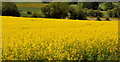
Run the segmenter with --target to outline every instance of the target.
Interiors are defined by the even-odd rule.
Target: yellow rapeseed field
[[[36,18],[31,18],[13,17],[9,17],[3,16],[2,19],[2,56],[3,60],[41,60],[45,59],[50,60],[86,60],[84,59],[91,60],[118,60],[120,56],[119,52],[118,37],[118,21],[92,21],[76,20],[58,19],[54,19]]]

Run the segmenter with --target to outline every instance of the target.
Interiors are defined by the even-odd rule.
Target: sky
[[[77,2],[75,1],[84,2],[107,2],[105,1],[114,2],[119,2],[120,0],[0,0],[0,1],[5,2],[49,2],[53,1],[54,2]]]

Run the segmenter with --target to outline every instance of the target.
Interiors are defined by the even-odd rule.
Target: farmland
[[[3,60],[41,60],[45,59],[50,60],[118,60],[120,55],[119,56],[119,51],[118,46],[119,48],[118,41],[118,21],[98,21],[76,20],[60,19],[56,19],[38,18],[32,18],[14,17],[2,16],[2,49],[3,53],[2,54]]]
[[[18,8],[18,9],[21,13],[21,16],[32,16],[26,13],[26,12],[30,11],[31,12],[35,12],[39,13],[41,11],[40,8],[46,5],[48,5],[40,2],[36,3],[38,2],[33,3],[35,2],[30,3],[32,2],[23,2],[25,3],[21,2],[23,3],[17,2],[15,3]]]
[[[40,2],[21,2],[23,3],[18,2],[14,3],[18,6],[16,7],[24,7],[37,8],[41,8],[43,6],[48,5]]]
[[[19,12],[20,10],[21,15],[19,16],[24,17],[33,17],[33,14],[36,13],[37,13],[36,16],[37,16],[40,15],[39,16],[44,14],[40,14],[40,13],[44,12],[41,10],[41,8],[47,6],[45,5],[49,5],[49,3],[35,2],[17,2],[15,3],[18,8]],[[102,17],[104,21],[105,20],[106,16],[107,18],[108,16],[111,21],[114,21],[118,19],[118,17],[114,17],[114,15],[111,17],[109,17],[111,15],[107,13],[109,12],[108,11],[100,10],[100,11],[102,14],[101,19]],[[92,9],[90,9],[84,8],[85,11],[87,15],[88,20],[97,20],[96,19],[95,13],[94,16],[88,15],[89,13],[89,11],[87,11]],[[77,7],[77,4],[71,4],[68,6],[73,7]],[[118,3],[112,3],[116,6],[119,5]],[[98,10],[95,10],[94,9],[93,13],[91,11],[90,13],[92,13],[93,15],[94,12]],[[104,4],[102,3],[101,2],[100,6],[98,6],[104,8],[104,6],[101,6],[101,4]],[[28,12],[31,12],[31,14],[26,13]],[[115,12],[114,10],[113,12]],[[120,6],[118,6],[118,7],[119,7]],[[111,14],[112,14],[112,13],[111,12]],[[95,19],[93,19],[93,18],[94,18]]]

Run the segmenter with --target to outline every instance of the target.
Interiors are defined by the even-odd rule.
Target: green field
[[[18,8],[21,12],[25,12],[29,11],[34,12],[39,12],[40,10],[40,8],[36,8],[28,7],[18,7]]]
[[[21,2],[23,3],[19,2],[14,3],[17,5],[18,9],[21,13],[21,16],[25,16],[28,17],[32,15],[26,13],[29,11],[30,12],[35,12],[39,13],[41,11],[40,8],[46,5],[48,5],[40,2]]]
[[[28,7],[35,8],[39,8],[43,6],[48,5],[40,2],[21,2],[23,3],[19,2],[18,3],[14,3],[19,7]]]

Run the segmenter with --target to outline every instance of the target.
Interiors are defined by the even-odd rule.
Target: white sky
[[[120,0],[0,0],[0,1],[5,2],[44,2],[42,1],[47,2],[51,2],[49,1],[58,2],[77,2],[75,1],[84,2],[107,2],[105,1],[114,2],[119,2]]]

